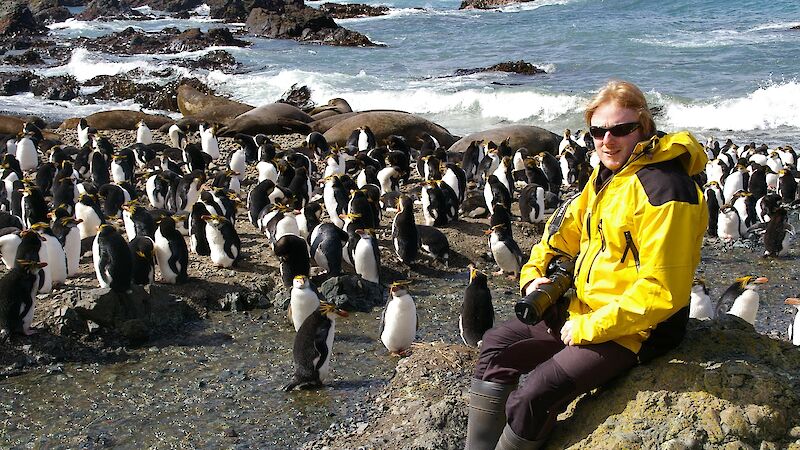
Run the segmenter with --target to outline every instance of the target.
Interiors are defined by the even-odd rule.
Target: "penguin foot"
[[[23,334],[27,336],[38,334],[38,330],[37,330],[33,328],[29,328],[27,329],[23,329]]]
[[[504,272],[501,268],[500,270],[496,272],[492,272],[492,275],[495,276],[502,276]]]

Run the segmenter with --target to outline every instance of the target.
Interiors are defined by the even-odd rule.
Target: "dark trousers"
[[[530,440],[546,439],[556,422],[557,415],[565,410],[569,403],[580,395],[597,387],[618,375],[626,372],[637,363],[636,354],[614,342],[566,347],[560,339],[560,330],[550,330],[544,321],[533,326],[527,325],[516,319],[512,319],[490,330],[484,335],[479,358],[474,376],[478,379],[505,384],[516,384],[521,375],[532,372],[522,385],[511,393],[506,404],[506,413],[510,427],[518,436]]]

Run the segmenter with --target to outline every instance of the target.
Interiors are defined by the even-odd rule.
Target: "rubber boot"
[[[510,426],[506,425],[494,450],[538,450],[543,444],[543,440],[531,441],[521,438],[512,430]]]
[[[495,447],[506,423],[505,407],[507,398],[517,385],[509,385],[475,379],[473,379],[471,385],[469,403],[466,450],[491,450]]]

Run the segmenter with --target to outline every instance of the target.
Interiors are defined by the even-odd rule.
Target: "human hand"
[[[546,277],[540,277],[533,280],[526,286],[525,293],[526,297],[528,295],[540,286],[540,285],[549,283],[552,281]]]
[[[560,333],[562,342],[566,345],[571,346],[575,345],[573,341],[572,333],[573,323],[571,320],[567,320],[564,324],[562,328]]]

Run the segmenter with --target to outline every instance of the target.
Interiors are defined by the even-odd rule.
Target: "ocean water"
[[[649,1],[540,0],[487,11],[458,10],[459,0],[386,0],[365,3],[390,6],[390,14],[382,17],[340,20],[340,25],[363,33],[386,48],[342,48],[248,37],[254,44],[249,48],[225,48],[244,65],[244,73],[228,74],[217,71],[178,69],[178,73],[198,77],[214,88],[238,100],[255,105],[275,101],[296,82],[311,87],[313,101],[321,104],[334,97],[346,98],[355,110],[390,108],[421,114],[460,135],[507,124],[532,124],[560,133],[565,127],[582,128],[582,108],[601,85],[611,78],[627,79],[640,85],[652,106],[662,109],[656,123],[664,132],[687,128],[703,139],[710,137],[762,142],[769,145],[800,144],[800,31],[789,29],[800,24],[800,2],[785,0],[761,2],[743,0],[698,2],[686,0]],[[137,69],[154,71],[171,65],[174,58],[195,58],[212,49],[169,55],[115,56],[76,48],[66,66],[37,70],[40,75],[72,74],[82,81],[99,74],[115,74]],[[72,20],[49,26],[54,37],[100,36],[132,26],[153,32],[169,26],[211,28],[225,25],[240,30],[243,24],[223,25],[207,17],[208,8],[200,7],[190,20],[176,20],[166,16],[150,21],[81,22]],[[66,117],[112,107],[140,108],[132,102],[80,106],[62,102],[43,102],[29,95],[0,98],[0,109],[15,111],[45,111],[49,116]],[[545,69],[548,73],[533,77],[499,73],[452,76],[456,69],[482,67],[509,60],[524,60]],[[153,81],[146,73],[141,81]],[[306,2],[315,7],[322,2]]]

